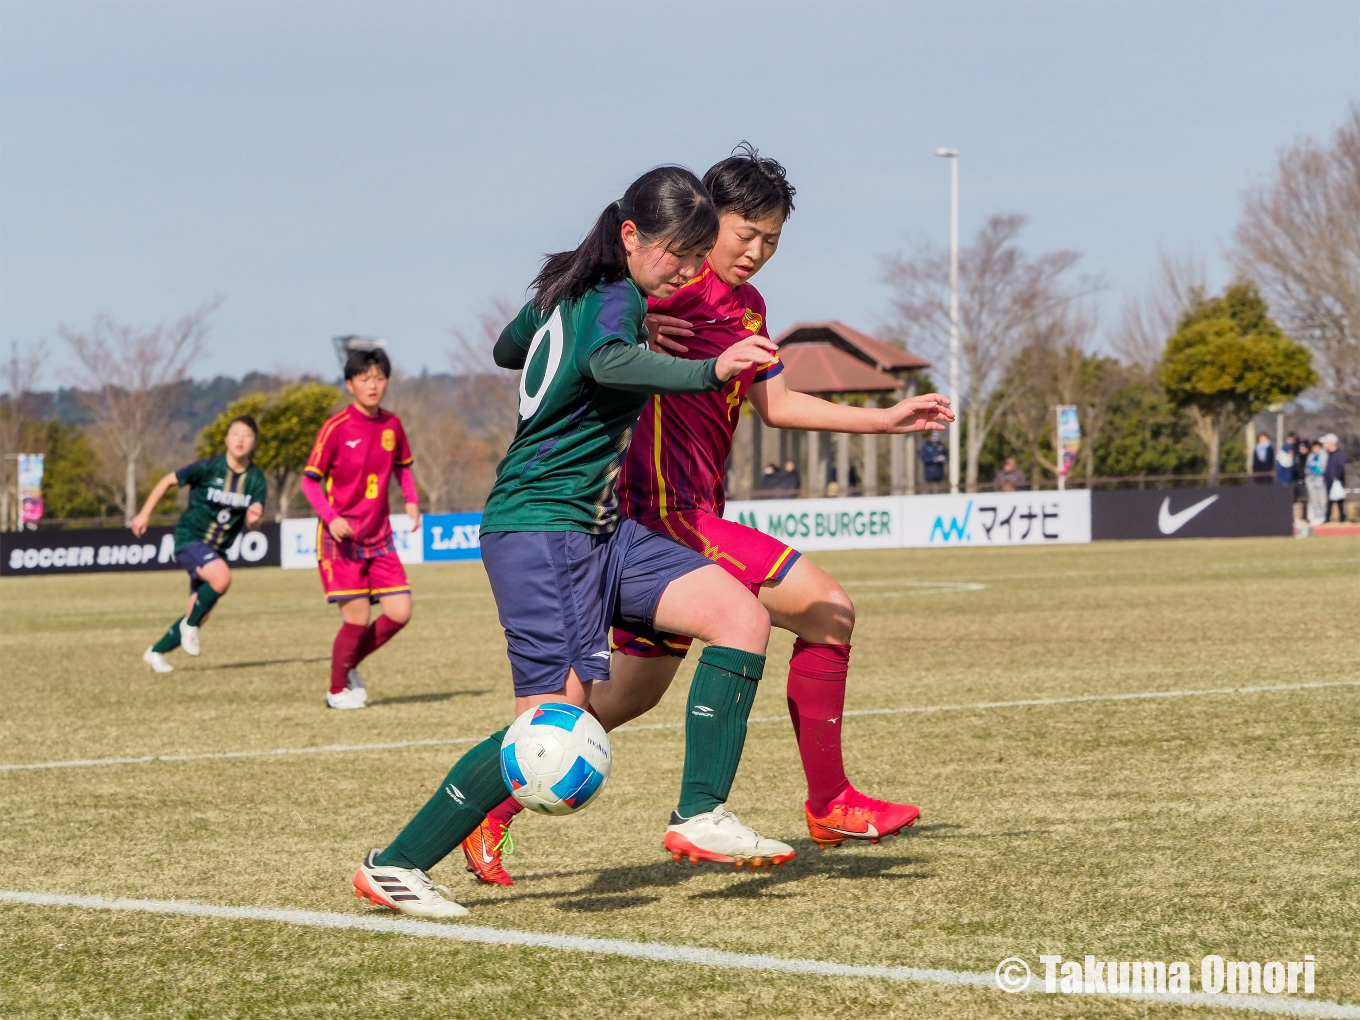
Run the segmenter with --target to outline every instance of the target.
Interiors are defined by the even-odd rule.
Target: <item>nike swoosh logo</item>
[[[827,826],[821,826],[828,831],[852,837],[867,837],[871,839],[878,838],[880,835],[874,824],[870,823],[864,831],[857,831],[845,830]]]
[[[1160,508],[1158,516],[1158,529],[1164,535],[1172,535],[1197,515],[1218,499],[1218,495],[1213,495],[1174,514],[1170,512],[1170,497],[1165,498]]]
[[[494,859],[491,855],[488,854],[484,845],[480,849],[480,853],[483,863],[488,864],[493,863]]]

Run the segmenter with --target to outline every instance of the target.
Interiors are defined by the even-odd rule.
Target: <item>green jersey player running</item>
[[[645,631],[676,631],[705,641],[690,693],[685,764],[679,801],[663,842],[688,857],[753,868],[782,864],[793,856],[792,848],[743,826],[724,806],[739,762],[755,688],[764,667],[770,615],[744,585],[700,554],[619,514],[616,490],[621,461],[640,413],[653,393],[710,393],[749,367],[770,361],[775,348],[768,338],[753,335],[707,361],[674,359],[646,349],[646,297],[668,297],[696,275],[717,236],[718,218],[710,197],[694,174],[668,165],[647,172],[605,210],[578,249],[549,256],[535,282],[535,297],[503,332],[493,351],[498,365],[521,370],[518,427],[487,501],[480,530],[483,559],[505,633],[515,689],[515,716],[545,702],[565,702],[588,709],[592,684],[609,678],[611,621],[633,621]],[[429,800],[386,849],[371,851],[352,880],[359,897],[408,915],[451,918],[468,912],[434,887],[427,872],[477,829],[486,813],[511,794],[499,767],[503,728],[462,756]]]
[[[164,655],[179,646],[192,656],[200,655],[199,627],[232,582],[230,570],[222,555],[244,528],[256,529],[261,521],[267,489],[266,478],[251,459],[259,435],[254,418],[244,414],[228,423],[224,453],[195,462],[160,479],[129,527],[138,538],[146,532],[152,509],[173,486],[189,486],[189,501],[175,528],[175,558],[190,575],[190,595],[185,614],[174,622],[162,637],[143,654],[143,660],[160,674],[174,670]]]

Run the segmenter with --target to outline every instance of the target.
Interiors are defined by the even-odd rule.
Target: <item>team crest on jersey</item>
[[[750,309],[745,309],[742,319],[742,326],[753,334],[759,331],[763,323],[763,316]]]
[[[391,429],[385,429],[382,434],[381,439],[382,448],[386,451],[390,452],[395,449],[395,432]]]

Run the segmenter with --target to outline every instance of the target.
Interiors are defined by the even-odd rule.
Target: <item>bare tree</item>
[[[1202,300],[1207,291],[1206,263],[1192,253],[1173,255],[1164,251],[1159,254],[1158,268],[1142,294],[1125,294],[1120,320],[1110,335],[1110,346],[1117,355],[1129,364],[1151,371],[1160,363],[1168,339],[1176,330],[1183,315]]]
[[[27,409],[26,403],[35,386],[45,360],[46,352],[38,343],[21,351],[17,342],[11,344],[11,355],[3,364],[4,405],[0,407],[0,530],[8,530],[12,525],[17,527],[19,522],[11,517],[18,513],[18,507],[11,502],[15,492],[19,447]]]
[[[1095,440],[1088,414],[1098,403],[1088,346],[1097,320],[1093,309],[1078,300],[1053,306],[1027,328],[1028,341],[1007,370],[993,402],[1006,401],[1006,409],[998,420],[1000,429],[1011,445],[1026,455],[1032,467],[1031,481],[1039,489],[1041,469],[1056,477],[1057,465],[1054,440],[1056,425],[1055,404],[1077,405],[1085,432],[1082,445],[1088,446]],[[1098,429],[1104,426],[1104,416],[1094,423]]]
[[[518,374],[496,368],[491,356],[492,349],[501,332],[519,310],[507,299],[498,298],[479,316],[476,325],[470,330],[455,328],[452,332],[455,343],[449,354],[450,366],[459,383],[459,405],[470,433],[478,435],[492,448],[497,458],[505,452],[514,436],[518,420]]]
[[[997,392],[1006,367],[1053,315],[1095,288],[1094,280],[1069,277],[1080,256],[1074,252],[1055,252],[1031,257],[1016,242],[1027,220],[1021,216],[994,216],[984,225],[972,243],[959,251],[959,324],[962,376],[961,410],[966,426],[966,483],[968,491],[977,491],[979,455],[987,436],[1011,402],[1026,390],[1027,380],[1008,380],[1004,392]],[[893,289],[896,320],[890,327],[911,347],[932,358],[937,365],[948,363],[950,290],[948,251],[922,243],[909,255],[886,258],[884,279]]]
[[[1258,283],[1277,320],[1293,338],[1311,349],[1319,357],[1324,389],[1337,414],[1348,423],[1353,433],[1360,432],[1360,105],[1356,105],[1338,131],[1330,148],[1308,137],[1281,152],[1273,177],[1246,195],[1242,219],[1236,231],[1232,257],[1238,272]]]
[[[87,332],[60,330],[78,360],[77,384],[82,390],[95,420],[95,429],[116,455],[123,473],[123,503],[125,520],[130,521],[137,510],[137,476],[139,461],[168,423],[174,385],[185,379],[194,362],[201,357],[209,327],[207,321],[220,302],[212,301],[168,326],[162,325],[143,331],[113,322],[107,315],[97,318]]]

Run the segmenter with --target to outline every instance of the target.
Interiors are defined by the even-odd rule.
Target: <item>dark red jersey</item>
[[[769,363],[747,369],[716,392],[688,395],[654,395],[642,412],[622,467],[618,488],[621,512],[644,523],[654,523],[676,509],[700,509],[721,515],[725,500],[724,474],[742,404],[751,386],[783,371],[783,364],[777,357]],[[706,263],[699,275],[666,300],[649,300],[649,311],[691,321],[694,336],[683,341],[690,350],[679,357],[703,361],[717,356],[751,333],[767,336],[764,300],[750,283],[730,288]]]
[[[394,468],[409,466],[414,462],[406,435],[398,416],[381,409],[371,418],[352,405],[328,420],[320,430],[304,471],[306,475],[321,483],[331,506],[354,527],[355,535],[350,541],[361,547],[385,547],[391,540],[388,501],[389,484]]]

